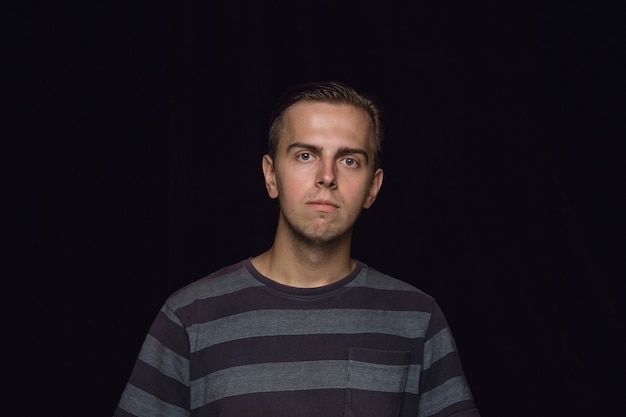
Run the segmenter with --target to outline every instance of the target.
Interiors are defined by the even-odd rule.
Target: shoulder
[[[410,304],[416,304],[420,306],[420,310],[426,311],[430,311],[438,308],[434,297],[426,293],[415,286],[410,284],[405,281],[382,272],[366,264],[362,264],[361,271],[357,277],[348,285],[354,288],[360,288],[376,292],[380,294],[387,294],[397,300],[401,299]]]
[[[243,289],[264,285],[252,277],[248,267],[249,260],[244,260],[222,268],[204,277],[190,283],[176,291],[167,298],[166,303],[173,312],[194,303],[194,302],[233,293]]]
[[[433,299],[432,297],[416,287],[400,279],[382,272],[368,265],[362,263],[362,268],[359,276],[350,284],[353,286],[362,286],[371,288],[375,288],[383,290],[411,292],[424,297]]]

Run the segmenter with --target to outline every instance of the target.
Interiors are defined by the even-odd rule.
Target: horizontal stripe
[[[455,403],[463,401],[468,401],[472,399],[471,393],[463,377],[458,376],[449,379],[444,383],[433,389],[424,393],[421,397],[420,407],[420,411],[419,415],[425,417],[432,416],[449,406]]]
[[[298,308],[308,308],[301,303],[305,301],[314,308],[331,308],[340,296],[342,308],[367,308],[391,310],[401,309],[412,310],[431,311],[434,299],[411,285],[376,271],[361,264],[363,268],[356,279],[331,291],[330,286],[321,288],[312,295],[302,295],[291,287],[282,286],[258,274],[247,260],[221,270],[184,287],[172,295],[167,301],[168,307],[176,312],[186,326],[216,319],[222,317],[255,309]]]
[[[465,400],[450,405],[444,408],[438,412],[428,417],[447,417],[451,416],[458,417],[481,417],[478,411],[475,407],[473,400]],[[415,416],[413,414],[411,417]]]
[[[348,388],[353,389],[388,392],[398,392],[403,391],[405,385],[408,369],[408,365],[386,365],[376,364],[354,361],[349,361],[349,367]]]
[[[225,397],[263,392],[303,390],[334,388],[345,388],[347,379],[347,361],[316,361],[314,362],[298,362],[263,364],[235,367],[223,370],[196,381],[192,381],[191,398],[192,409]]]
[[[201,350],[191,355],[192,369],[191,379],[196,379],[218,370],[235,366],[274,362],[286,362],[321,360],[347,360],[349,347],[365,347],[378,350],[414,351],[415,355],[410,355],[409,362],[420,363],[422,358],[421,349],[422,344],[420,339],[412,339],[391,335],[365,333],[352,335],[340,334],[271,336],[240,339],[218,344]]]
[[[422,375],[422,386],[419,388],[423,391],[427,391],[441,384],[451,377],[459,376],[463,376],[463,371],[459,357],[458,352],[454,351],[434,362],[428,369],[425,369]]]
[[[418,338],[423,336],[431,314],[420,312],[365,310],[327,309],[325,310],[267,310],[244,313],[207,323],[195,325],[188,329],[190,335],[192,352],[220,343],[246,338],[254,337],[280,335],[338,334],[376,333],[393,335],[410,338]]]
[[[357,415],[422,415],[442,417],[474,407],[463,374],[452,336],[444,316],[434,299],[410,285],[364,266],[336,285],[303,292],[279,285],[258,274],[247,260],[218,271],[183,288],[169,297],[151,326],[116,414],[120,417],[151,416],[256,415],[261,409],[276,417],[333,415],[345,412]]]
[[[251,287],[241,289],[236,292],[199,300],[176,310],[176,314],[185,326],[189,326],[222,318],[232,315],[258,310],[272,310],[276,309],[287,310],[320,310],[338,307],[338,303],[345,309],[361,309],[395,311],[399,310],[431,312],[434,304],[431,299],[409,291],[383,291],[376,289],[361,287],[343,288],[329,295],[310,297],[297,296],[277,292],[267,287]]]
[[[181,327],[182,327],[182,323],[179,318],[171,308],[169,305],[166,305],[161,308],[160,313],[162,314],[175,325]]]
[[[367,287],[352,287],[341,296],[341,304],[342,308],[357,309],[376,309],[394,311],[398,310],[431,312],[434,304],[430,298],[421,295],[419,292],[394,290],[389,289],[383,290]]]
[[[137,388],[132,385],[128,384],[123,394],[119,404],[119,408],[133,415],[140,416],[157,416],[180,417],[187,417],[189,413],[182,408],[166,403],[142,390]]]
[[[168,303],[174,311],[206,298],[217,297],[251,287],[262,286],[264,285],[257,280],[245,269],[244,261],[239,263],[223,268],[205,277],[191,283],[177,291],[168,299]]]
[[[402,392],[405,388],[400,381],[415,384],[415,379],[419,374],[419,366],[391,366],[359,363],[344,361],[311,361],[307,362],[295,362],[269,363],[234,367],[222,370],[191,382],[191,403],[193,409],[200,407],[223,398],[254,393],[267,392],[294,391],[328,389],[346,389],[350,383],[350,388],[384,392]]]
[[[452,335],[449,328],[444,328],[424,343],[424,366],[426,370],[434,363],[443,357],[456,350],[456,348],[452,338]]]
[[[431,338],[440,331],[449,327],[448,323],[439,305],[433,304],[431,312],[432,314],[431,319],[429,324],[429,328],[426,335],[426,340]]]
[[[188,336],[185,329],[179,319],[167,306],[163,306],[157,315],[149,331],[149,335],[161,342],[164,346],[184,357],[188,357],[189,353],[189,347]]]
[[[129,384],[165,402],[184,408],[188,406],[189,402],[189,386],[163,374],[156,368],[140,360],[137,360],[130,378],[129,379]]]
[[[151,335],[147,335],[143,347],[140,352],[139,359],[149,365],[157,369],[163,374],[176,380],[188,386],[189,376],[189,361],[166,347]]]
[[[347,390],[346,395],[345,412],[330,414],[337,416],[360,417],[398,417],[400,408],[406,395],[399,392],[382,392],[359,390]],[[418,416],[416,414],[412,417]]]
[[[354,280],[346,285],[348,287],[364,287],[381,290],[402,291],[406,291],[419,293],[431,299],[432,298],[413,286],[405,282],[389,276],[373,269],[370,267],[366,267],[362,273]]]
[[[321,417],[344,416],[346,393],[345,389],[323,389],[319,390],[296,391],[269,393],[253,393],[242,396],[226,397],[192,410],[190,417],[224,416],[241,417],[257,417],[261,416],[282,417]]]

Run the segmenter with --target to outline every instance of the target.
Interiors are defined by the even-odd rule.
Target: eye
[[[344,158],[342,161],[343,164],[349,167],[354,168],[358,167],[359,165],[359,161],[353,158]]]
[[[312,159],[312,155],[311,154],[307,152],[305,152],[297,154],[296,158],[303,161],[308,161]]]

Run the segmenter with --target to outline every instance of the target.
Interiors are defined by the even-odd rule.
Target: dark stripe
[[[190,400],[189,393],[189,387],[172,378],[166,376],[153,367],[140,360],[138,360],[129,380],[129,383],[151,395],[158,398],[167,403],[175,405],[182,408],[187,408]]]
[[[420,290],[404,281],[391,277],[363,264],[364,268],[361,274],[353,281],[347,284],[347,286],[356,287],[364,287],[385,290],[406,291],[419,293],[422,295],[432,299],[433,298]]]
[[[406,392],[403,398],[402,407],[398,417],[414,417],[418,416],[419,394]]]
[[[348,347],[366,347],[371,349],[401,351],[414,349],[421,346],[421,339],[409,339],[392,335],[382,335],[367,333],[351,335],[338,334],[308,335],[261,337],[237,340],[212,346],[192,354],[191,379],[195,379],[221,369],[242,365],[261,363],[287,361],[332,360],[348,360]],[[409,363],[416,364],[421,364],[422,357],[420,348],[409,359]]]
[[[189,413],[184,408],[168,403],[138,388],[131,384],[127,384],[126,388],[119,403],[119,408],[133,415],[144,417],[149,416],[187,417]]]
[[[462,367],[459,358],[458,352],[454,351],[433,364],[430,368],[423,371],[422,374],[420,384],[420,392],[425,392],[442,384],[450,378],[464,375]]]
[[[365,416],[398,416],[399,410],[402,404],[403,394],[399,393],[382,392],[358,390],[348,390],[347,397],[346,407],[349,411],[345,415],[358,417]]]
[[[426,334],[426,338],[429,339],[442,330],[449,327],[444,315],[439,306],[435,304],[431,312],[432,313],[430,322],[428,330]]]
[[[299,391],[276,393],[259,393],[227,398],[207,404],[191,412],[191,417],[198,417],[224,415],[230,415],[240,417],[259,417],[259,410],[263,410],[263,415],[275,417],[321,417],[344,417],[347,404],[347,392],[343,390],[313,390],[304,392]],[[431,417],[444,417],[454,415],[458,417],[480,417],[472,401],[463,401],[445,408]],[[353,394],[352,404],[359,403],[359,396],[362,396],[363,404],[367,406],[371,413],[356,414],[374,416],[385,415],[378,405],[385,403],[384,398],[375,398],[379,394],[362,391],[360,394]],[[417,417],[417,395],[405,393],[403,397],[399,417]],[[128,417],[121,414],[114,417]]]
[[[157,315],[149,331],[150,335],[162,343],[167,348],[186,358],[189,358],[189,351],[188,336],[185,330],[179,323],[174,321],[176,318],[171,312],[167,311],[167,307],[164,307]]]
[[[288,298],[283,295],[277,295],[264,286],[243,289],[216,297],[200,299],[176,310],[176,313],[187,327],[251,311],[280,309],[289,310],[310,310],[333,309],[339,306],[344,309],[362,309],[396,311],[411,311],[430,312],[433,308],[433,301],[428,297],[416,292],[400,291],[384,291],[362,287],[351,287],[343,289],[332,297],[319,297],[315,299],[304,299],[297,297]]]
[[[312,390],[304,392],[297,391],[278,393],[257,393],[225,398],[203,406],[191,412],[191,417],[198,417],[224,415],[242,417],[257,417],[261,415],[276,417],[343,417],[346,399],[346,390],[330,390]]]
[[[476,409],[473,400],[465,400],[445,408],[439,412],[427,417],[446,417],[450,416],[459,417],[480,417],[478,410]]]
[[[339,302],[342,307],[353,308],[389,310],[389,311],[398,310],[429,312],[432,310],[434,302],[431,298],[417,291],[392,290],[383,290],[374,288],[362,287],[348,287],[340,300],[335,300],[335,303]]]
[[[144,344],[139,355],[139,359],[143,362],[157,369],[165,375],[175,379],[186,385],[189,383],[189,360],[182,356],[167,348],[157,340],[150,335],[148,335],[145,340]]]

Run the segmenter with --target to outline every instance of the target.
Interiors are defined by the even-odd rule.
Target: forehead
[[[374,131],[373,124],[369,115],[365,110],[352,105],[321,102],[307,102],[295,103],[285,111],[283,122],[283,127],[281,137],[281,142],[285,142],[319,139],[333,139],[359,142],[361,146],[369,148],[374,145]]]

